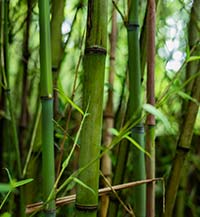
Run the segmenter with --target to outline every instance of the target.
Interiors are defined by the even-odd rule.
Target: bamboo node
[[[140,26],[139,24],[133,23],[128,23],[127,22],[126,27],[128,31],[133,31],[137,30]]]
[[[189,152],[190,151],[190,147],[184,146],[182,146],[178,145],[177,148],[177,150],[180,150],[184,152],[185,153]]]
[[[10,91],[10,88],[5,88],[4,91],[6,93],[10,93],[11,89]]]
[[[136,125],[136,126],[132,128],[132,133],[143,134],[144,134],[144,127],[141,123],[140,125]]]
[[[50,94],[46,96],[42,96],[40,97],[41,99],[42,100],[52,100],[53,98],[51,94]]]
[[[93,46],[85,48],[85,54],[99,54],[106,55],[107,51],[106,48],[96,45],[93,45]]]
[[[98,207],[98,205],[85,205],[75,204],[76,209],[82,211],[92,211],[90,212],[95,211],[96,211]]]
[[[52,72],[57,72],[58,71],[58,67],[56,66],[52,66]]]

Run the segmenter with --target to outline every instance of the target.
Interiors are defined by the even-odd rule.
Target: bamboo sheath
[[[163,181],[163,178],[153,178],[155,179],[150,179],[139,181],[132,182],[123,184],[115,185],[116,186],[106,187],[101,189],[100,188],[98,192],[99,196],[102,196],[111,193],[115,191],[117,191],[133,187],[144,184],[160,181]],[[75,202],[76,198],[76,194],[74,194],[69,196],[58,198],[56,200],[56,205],[57,207],[69,204]],[[37,211],[41,210],[43,207],[43,202],[40,202],[36,203],[27,205],[26,210],[26,214],[29,214],[34,212]]]

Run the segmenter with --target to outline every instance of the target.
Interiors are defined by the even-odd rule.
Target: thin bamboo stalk
[[[188,24],[188,42],[190,50],[190,55],[199,55],[199,50],[198,45],[199,37],[196,36],[199,34],[199,29],[197,24],[196,23],[200,18],[199,11],[198,7],[192,7],[190,15],[190,20]],[[188,175],[189,167],[189,161],[188,156],[186,159],[185,166],[184,166],[181,178],[180,183],[176,201],[176,217],[184,217],[185,215],[185,207],[187,195],[188,178],[189,174]],[[194,74],[198,71],[199,63],[198,65],[196,61],[192,61],[187,64],[186,69],[185,81],[191,80],[189,81],[185,87],[185,91],[187,94],[191,94],[192,88],[194,81],[195,80],[191,79]],[[182,109],[179,126],[182,128],[184,117],[185,117],[189,101],[185,100],[184,100],[182,105]]]
[[[177,144],[176,152],[170,173],[167,185],[166,196],[166,210],[164,214],[163,212],[163,217],[165,217],[172,216],[179,184],[180,184],[181,175],[184,168],[184,163],[189,151],[191,147],[191,143],[193,132],[193,130],[195,122],[199,107],[199,105],[191,101],[190,101],[186,110],[185,118],[184,118],[182,126],[183,126]],[[192,86],[191,97],[195,99],[199,102],[200,102],[200,90],[199,86],[200,80],[200,76],[199,76],[195,78],[195,79]],[[196,0],[194,0],[192,8],[192,17],[195,13],[196,14],[194,22],[199,22],[200,17],[198,12],[200,9],[200,1]],[[194,31],[197,33],[193,35],[189,35],[190,38],[192,36],[191,40],[195,43],[199,40],[199,35],[198,31]],[[200,65],[199,59],[196,63],[198,67],[195,69],[198,69]],[[198,45],[196,52],[200,53],[200,48]],[[195,27],[196,23],[194,23]]]
[[[4,55],[3,54],[4,60],[4,64],[5,78],[4,82],[5,86],[5,92],[7,100],[8,100],[9,110],[11,118],[11,126],[13,135],[12,135],[15,148],[16,152],[17,167],[18,177],[20,178],[22,173],[21,166],[21,160],[20,155],[19,144],[18,139],[16,126],[15,119],[12,102],[10,94],[9,75],[9,55],[8,32],[8,20],[9,8],[8,1],[5,1],[4,4],[4,41],[3,45]]]
[[[155,4],[155,0],[149,0],[148,2],[147,27],[147,103],[148,103],[154,106],[155,104],[155,98],[154,94],[155,84],[154,78],[155,68],[155,9],[156,5]],[[155,119],[154,115],[148,113],[146,122],[147,126],[146,133],[146,150],[150,153],[151,157],[150,159],[147,155],[146,160],[146,169],[147,179],[150,179],[155,177]],[[146,216],[151,217],[155,217],[155,184],[150,182],[147,186],[147,193]]]
[[[103,140],[105,147],[108,147],[112,140],[112,135],[111,135],[109,130],[114,127],[114,123],[113,104],[113,86],[114,82],[115,66],[115,55],[116,51],[117,33],[117,12],[115,8],[113,6],[112,17],[112,26],[110,38],[110,45],[111,43],[110,52],[110,63],[109,78],[109,82],[108,97],[104,114],[104,123],[105,129],[104,133]],[[111,183],[112,166],[112,162],[108,153],[106,153],[102,156],[101,163],[101,169],[103,174],[106,178],[109,183]],[[102,217],[106,217],[109,203],[109,197],[110,196],[106,195],[101,197],[101,212],[100,216]],[[104,180],[103,182],[104,186],[106,184]]]
[[[128,7],[128,21],[127,25],[128,37],[128,46],[129,52],[128,56],[129,76],[129,85],[130,95],[129,99],[130,115],[135,117],[135,121],[141,118],[141,76],[140,59],[139,36],[139,26],[138,13],[139,1],[130,0]],[[134,212],[136,216],[146,216],[146,187],[145,185],[139,186],[133,189],[133,206]],[[136,180],[141,180],[145,179],[145,166],[144,153],[139,150],[135,147],[133,147],[133,172],[134,170],[133,179]],[[132,138],[139,144],[144,148],[144,129],[142,123],[140,123],[132,129]]]
[[[27,0],[26,2],[27,6],[26,23],[25,27],[23,43],[22,63],[22,85],[21,90],[22,88],[21,95],[21,110],[19,128],[19,142],[21,154],[23,157],[22,162],[24,161],[24,157],[26,153],[26,149],[25,144],[27,140],[27,128],[29,116],[28,107],[27,96],[28,98],[28,67],[30,54],[29,49],[29,41],[31,21],[32,13],[32,0]]]
[[[22,179],[22,172],[21,159],[19,145],[18,137],[17,133],[16,122],[13,107],[10,90],[9,73],[9,52],[8,31],[8,27],[9,7],[9,1],[5,0],[7,1],[2,2],[2,4],[4,8],[3,12],[4,16],[4,24],[3,31],[4,29],[3,40],[3,52],[4,72],[4,78],[5,91],[4,89],[5,95],[5,100],[7,100],[6,106],[8,106],[9,107],[5,109],[7,110],[8,109],[11,119],[10,123],[7,125],[6,123],[6,127],[10,127],[11,125],[12,135],[11,133],[12,138],[11,140],[14,145],[14,146],[16,153],[17,170],[17,174],[16,175],[18,179]],[[22,187],[20,187],[19,195],[16,195],[16,201],[17,203],[15,211],[16,215],[24,217],[25,215],[25,209],[24,196]]]
[[[55,178],[54,151],[53,125],[53,97],[52,99],[53,91],[52,84],[51,61],[51,52],[50,29],[50,19],[49,0],[39,0],[39,13],[40,35],[40,69],[41,73],[40,80],[41,81],[40,86],[40,92],[42,108],[42,160],[43,190],[42,188],[43,194],[43,200],[48,202],[47,203],[44,210],[46,217],[52,217],[56,216],[55,207],[55,202],[54,198],[48,198],[50,194],[53,190]]]
[[[87,30],[85,52],[83,63],[84,70],[83,93],[83,110],[89,114],[84,123],[83,126],[80,138],[80,148],[79,167],[82,168],[95,159],[100,154],[101,134],[102,127],[103,105],[103,97],[104,77],[107,37],[107,0],[88,0]],[[95,160],[93,164],[85,169],[79,176],[79,180],[88,186],[92,191],[80,185],[77,186],[76,211],[76,216],[80,217],[84,216],[91,217],[95,217],[97,212],[98,200],[99,171],[99,160]]]
[[[63,0],[58,0],[60,1],[54,0],[52,2],[52,10],[51,29],[51,42],[52,58],[52,62],[53,80],[54,88],[58,87],[57,86],[57,82],[59,74],[59,67],[62,60],[63,55],[64,51],[62,44],[62,24],[64,19],[64,15],[65,1]],[[57,120],[58,116],[58,98],[57,91],[54,90],[54,119]]]
[[[103,196],[103,195],[111,193],[114,191],[118,191],[129,188],[135,187],[135,186],[144,184],[152,182],[163,181],[163,178],[153,178],[155,179],[150,179],[139,181],[131,182],[109,187],[106,187],[98,190],[98,194],[99,196]],[[58,198],[56,200],[56,204],[58,207],[61,206],[75,202],[76,198],[76,196],[75,194],[64,197]],[[44,202],[40,202],[36,203],[27,205],[26,210],[26,214],[29,214],[34,212],[39,209],[42,209],[43,203]]]
[[[141,118],[141,73],[139,41],[139,35],[138,12],[138,1],[134,1],[130,0],[128,3],[128,21],[127,25],[128,45],[128,61],[129,83],[129,99],[126,113],[125,118],[125,123],[131,119],[134,122]],[[119,149],[116,167],[113,180],[113,184],[115,185],[123,182],[124,175],[129,151],[129,143],[127,140],[123,140],[119,147]],[[146,202],[146,185],[142,186],[135,187],[133,194],[134,202],[133,206],[135,214],[141,216],[145,216],[146,212],[145,206]],[[133,152],[132,163],[133,161],[134,180],[140,180],[145,179],[145,168],[144,153],[143,153],[133,146],[132,152]],[[132,132],[132,138],[139,144],[144,148],[144,131],[143,126],[140,122],[138,125],[133,127]],[[108,216],[113,217],[117,216],[118,204],[117,205],[114,200],[110,202],[109,212]],[[137,167],[136,165],[134,162],[137,162]]]

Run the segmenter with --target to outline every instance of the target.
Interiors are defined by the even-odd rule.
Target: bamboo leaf
[[[118,130],[114,128],[110,128],[109,131],[112,135],[116,136],[120,136],[118,135],[120,134]]]
[[[74,177],[73,180],[74,181],[78,184],[87,189],[93,193],[95,196],[95,191],[87,185],[84,183],[79,179]]]
[[[124,138],[126,138],[128,140],[136,147],[141,151],[151,158],[151,155],[142,147],[137,143],[134,139],[127,135],[125,135]]]
[[[149,104],[144,104],[143,107],[144,110],[149,113],[152,114],[160,120],[161,120],[165,127],[168,132],[171,132],[171,125],[166,116],[156,108],[153,106]]]
[[[5,170],[6,170],[9,180],[9,182],[12,183],[13,181],[13,180],[9,171],[6,167]]]
[[[199,102],[188,94],[182,91],[178,91],[177,94],[182,97],[182,98],[186,100],[190,100],[195,103],[199,106],[200,104]]]
[[[4,198],[1,204],[0,205],[0,211],[7,200],[11,192],[12,191],[9,191]]]
[[[11,217],[11,214],[8,212],[4,212],[6,213],[3,213],[0,217]]]
[[[12,188],[10,184],[2,183],[0,183],[0,193],[3,193],[8,192],[12,190]]]
[[[17,181],[11,177],[11,175],[8,169],[6,168],[5,167],[6,172],[7,172],[10,184],[9,184],[11,188],[11,190],[15,189],[16,188],[29,183],[33,181],[33,179],[31,178],[23,180]]]
[[[200,56],[192,56],[188,58],[187,62],[196,61],[196,60],[200,60]]]
[[[54,89],[60,93],[58,94],[61,94],[64,99],[75,109],[80,113],[83,115],[84,115],[84,113],[82,109],[71,100],[68,96],[64,94],[64,92],[57,88]]]
[[[14,185],[15,188],[25,185],[33,181],[33,180],[34,179],[30,178],[28,179],[27,179],[15,182]]]

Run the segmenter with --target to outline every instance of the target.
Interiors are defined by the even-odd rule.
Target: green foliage
[[[170,123],[165,115],[153,106],[149,104],[144,104],[143,107],[144,110],[149,113],[154,115],[157,118],[162,121],[163,124],[168,132],[172,132],[171,131],[172,128]]]
[[[7,200],[10,194],[15,191],[15,189],[19,187],[27,184],[33,181],[33,179],[27,179],[19,181],[17,181],[11,177],[11,175],[8,169],[6,167],[5,171],[6,170],[9,180],[9,184],[1,183],[0,184],[0,193],[7,193],[2,202],[0,205],[0,211]],[[7,215],[6,213],[5,216]]]
[[[45,38],[43,43],[39,46],[39,34],[47,27],[45,23],[39,29],[39,8],[36,0],[32,0],[30,26],[28,39],[28,61],[25,57],[24,50],[26,36],[28,1],[14,0],[11,1],[0,1],[0,5],[9,2],[7,53],[3,52],[4,41],[3,30],[4,20],[2,10],[0,12],[0,105],[0,170],[8,168],[9,182],[6,182],[7,178],[4,173],[0,172],[0,191],[2,196],[1,207],[2,217],[14,216],[20,202],[25,205],[42,200],[42,195],[38,189],[41,185],[42,145],[40,91],[41,86],[43,96],[53,97],[53,91],[57,95],[54,99],[56,117],[49,118],[54,126],[54,142],[53,146],[57,176],[44,200],[48,203],[52,198],[70,194],[74,191],[75,184],[94,195],[93,188],[84,181],[78,177],[106,153],[111,156],[113,175],[116,165],[117,153],[126,142],[130,144],[128,148],[130,156],[125,158],[127,165],[123,171],[125,175],[125,182],[133,178],[133,166],[136,165],[132,154],[133,150],[143,154],[149,159],[150,155],[137,139],[131,137],[132,130],[138,123],[143,122],[148,114],[153,114],[157,119],[155,129],[156,173],[158,177],[162,176],[167,177],[170,170],[175,152],[176,143],[184,126],[182,122],[190,101],[199,107],[200,101],[191,96],[191,86],[199,74],[199,39],[192,44],[188,36],[199,32],[198,13],[191,12],[191,8],[194,1],[188,0],[175,1],[167,0],[157,1],[156,22],[156,49],[155,82],[156,103],[155,107],[145,103],[146,87],[146,68],[143,64],[144,72],[143,81],[138,77],[138,83],[141,88],[141,94],[138,99],[134,98],[131,105],[138,101],[142,106],[142,117],[136,118],[136,112],[131,111],[128,120],[124,118],[130,91],[135,93],[135,86],[127,77],[130,72],[127,68],[128,56],[128,43],[126,26],[130,12],[127,3],[132,1],[108,1],[109,6],[108,23],[108,34],[101,34],[103,43],[108,41],[111,25],[111,15],[113,3],[117,11],[117,26],[118,30],[116,52],[115,58],[110,56],[110,43],[108,47],[106,61],[103,98],[105,102],[101,105],[105,108],[108,90],[113,89],[113,104],[114,117],[107,117],[115,119],[115,127],[109,130],[112,141],[108,147],[99,146],[100,152],[84,166],[78,169],[78,162],[80,147],[82,143],[80,139],[84,124],[90,124],[93,114],[99,114],[96,109],[101,99],[96,99],[93,113],[89,111],[92,100],[82,94],[83,89],[91,85],[90,94],[101,90],[92,85],[102,77],[102,73],[98,72],[101,59],[93,57],[89,60],[83,58],[84,54],[86,33],[87,0],[80,0],[62,1],[64,14],[59,13],[59,23],[53,13],[53,4],[59,5],[57,1],[51,1],[50,17],[54,22],[54,29],[46,31],[50,34],[61,32],[61,36],[56,35],[51,41],[52,49],[48,46],[47,58],[45,58],[45,43],[50,43],[50,38]],[[184,174],[186,183],[183,189],[188,193],[183,199],[184,203],[184,212],[189,216],[199,216],[198,200],[199,184],[199,175],[198,144],[200,132],[200,114],[198,110],[193,132],[192,149],[188,169]],[[141,31],[143,27],[147,1],[139,1],[138,23],[140,27],[136,39],[141,39]],[[115,59],[116,72],[113,86],[108,85],[109,58]],[[157,185],[156,203],[156,217],[162,212],[162,191]],[[74,213],[74,205],[62,207],[57,207],[57,217],[62,216],[64,212],[71,217]],[[87,84],[83,86],[84,78],[83,71],[89,71],[89,64],[96,74],[94,81],[87,80]],[[16,166],[17,153],[15,145],[19,147],[21,159],[17,163],[23,165],[21,178]],[[122,191],[123,202],[132,205],[133,200],[129,195],[131,191]],[[26,200],[15,202],[21,189],[23,190]],[[9,58],[8,79],[4,60],[6,54]],[[40,66],[39,53],[41,49],[41,61],[46,62],[41,69],[44,73],[40,76]],[[118,216],[125,216],[127,212],[117,205],[120,210]],[[23,75],[25,64],[27,68],[27,79],[23,81]],[[100,17],[105,20],[105,16],[99,16],[93,20],[96,26]],[[190,32],[191,23],[195,23],[196,31]],[[91,46],[98,45],[99,39],[93,42],[90,35]],[[92,139],[86,130],[85,134],[89,144]],[[52,53],[54,65],[52,69],[49,58]],[[57,162],[63,152],[59,172]],[[94,120],[91,128],[102,125]],[[51,82],[51,75],[44,79],[44,74],[53,75],[54,82]],[[25,118],[21,120],[21,112],[24,107]],[[135,48],[130,63],[135,61]],[[43,126],[46,130],[49,125],[46,121]],[[101,25],[94,34],[98,33],[102,29]],[[141,56],[145,58],[145,51],[141,51]],[[26,94],[25,102],[21,101]],[[50,138],[47,132],[46,140]],[[80,106],[83,101],[85,107]],[[188,23],[191,15],[192,21]],[[14,134],[15,127],[17,133]],[[99,145],[103,143],[99,140]]]

